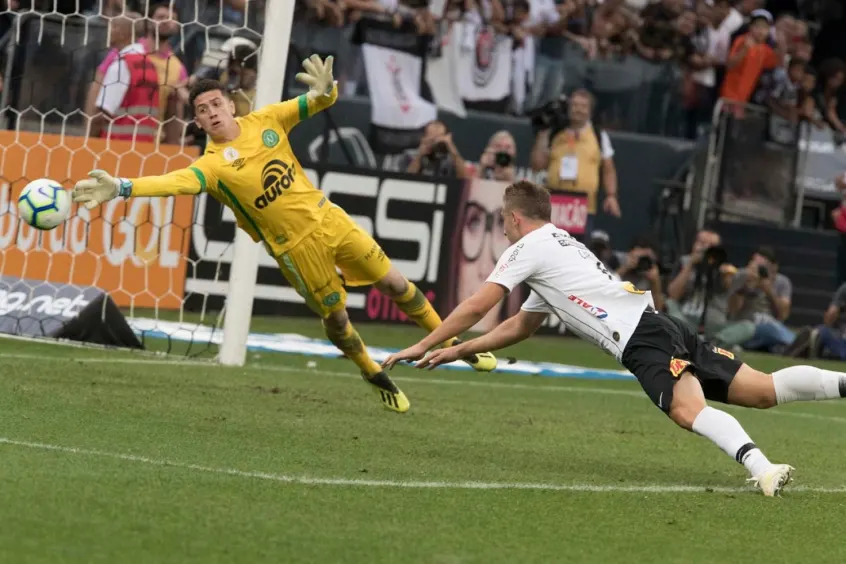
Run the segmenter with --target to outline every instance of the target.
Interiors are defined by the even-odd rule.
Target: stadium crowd
[[[574,63],[610,61],[627,66],[638,61],[659,65],[672,74],[673,95],[683,111],[682,135],[697,139],[707,129],[719,98],[737,110],[752,104],[767,111],[782,129],[794,129],[802,120],[846,137],[846,126],[841,116],[846,62],[814,52],[816,24],[796,14],[811,14],[808,3],[765,2],[757,0],[467,0],[295,0],[295,32],[305,30],[308,51],[321,41],[315,27],[345,35],[364,17],[387,18],[396,28],[406,24],[438,45],[453,22],[471,21],[513,38],[512,72],[526,81],[523,101],[506,105],[507,111],[538,122],[536,145],[532,152],[532,169],[550,171],[551,184],[563,168],[556,142],[581,144],[579,132],[588,131],[600,169],[595,167],[588,185],[574,187],[589,194],[591,216],[601,211],[620,218],[613,149],[606,133],[592,127],[592,120],[613,129],[594,113],[595,98],[589,83],[567,76]],[[151,4],[134,0],[93,0],[66,7],[94,19],[107,15],[109,50],[97,54],[96,72],[85,88],[85,109],[93,135],[181,143],[189,116],[186,90],[199,78],[214,77],[225,84],[241,116],[249,111],[255,94],[257,35],[243,32],[261,29],[263,0],[223,0],[216,2],[177,1]],[[779,260],[773,248],[759,248],[744,265],[729,265],[721,254],[720,234],[712,228],[699,231],[691,248],[676,266],[660,265],[656,241],[639,237],[628,252],[615,252],[607,233],[588,229],[588,244],[620,278],[654,294],[656,307],[686,321],[727,349],[762,350],[793,355],[820,354],[846,359],[846,285],[836,292],[820,326],[795,332],[785,325],[791,310],[792,281],[779,270]],[[443,122],[435,121],[426,126],[418,148],[408,153],[403,168],[409,173],[514,180],[515,139],[505,130],[493,137],[482,155],[462,155]],[[217,46],[223,56],[215,65],[196,53],[209,50],[205,43],[193,45],[194,53],[178,50],[190,25],[221,26],[233,37]],[[322,53],[338,55],[342,93],[360,93],[364,72],[349,53]],[[156,77],[151,82],[121,80],[133,57],[153,61]],[[563,93],[569,96],[568,122],[555,128],[543,120]],[[39,7],[38,1],[8,0],[4,24],[11,32],[9,13]],[[582,163],[575,162],[571,182],[583,182]],[[203,142],[199,130],[188,128],[188,142]],[[606,191],[603,201],[598,199],[599,185]],[[477,159],[478,166],[471,166],[465,158]],[[779,127],[770,129],[777,142]]]

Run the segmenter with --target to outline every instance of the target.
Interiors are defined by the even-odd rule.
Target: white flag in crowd
[[[377,126],[397,130],[418,130],[437,117],[437,106],[421,97],[421,85],[423,77],[423,60],[426,48],[425,39],[403,28],[397,29],[389,22],[362,19],[358,24],[372,109],[372,123]]]
[[[465,101],[473,102],[505,100],[511,93],[512,55],[513,39],[496,33],[492,27],[468,22],[457,22],[452,26],[450,42],[451,52],[457,59],[458,92]]]

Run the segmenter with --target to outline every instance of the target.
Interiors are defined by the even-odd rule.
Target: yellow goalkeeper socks
[[[370,357],[364,344],[359,335],[350,322],[347,322],[345,326],[342,330],[337,332],[328,326],[324,320],[323,324],[325,334],[331,342],[351,360],[355,363],[366,377],[375,375],[382,371],[382,367]]]
[[[409,281],[407,291],[401,296],[394,300],[400,310],[419,326],[430,333],[442,324],[442,320],[431,304],[424,295],[413,283]],[[443,345],[445,346],[451,346],[456,339],[452,338]]]

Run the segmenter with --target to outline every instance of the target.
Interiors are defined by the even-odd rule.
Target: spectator
[[[819,356],[841,360],[846,360],[846,284],[841,284],[835,293],[823,317],[823,323],[814,327],[805,327],[798,332],[795,340],[785,352],[785,356],[798,357],[803,356],[813,358]]]
[[[451,133],[443,122],[435,120],[426,125],[419,147],[409,155],[410,160],[404,168],[409,173],[430,176],[452,177],[462,179],[466,178],[466,163],[453,142]]]
[[[136,42],[122,48],[110,62],[102,73],[102,81],[95,102],[95,111],[91,113],[90,135],[120,140],[134,140],[152,143],[159,139],[160,129],[159,122],[156,118],[159,106],[159,78],[154,66],[147,64],[147,52],[141,43]],[[131,20],[121,21],[125,18],[116,18],[117,26],[132,26]]]
[[[817,75],[814,69],[806,66],[798,94],[798,99],[797,104],[799,108],[799,115],[801,119],[810,123],[818,129],[822,129],[826,127],[826,123],[822,118],[821,113],[818,111],[814,95],[816,91]]]
[[[640,30],[637,47],[639,55],[648,60],[667,60],[673,57],[677,34],[675,23],[677,19],[682,13],[684,6],[683,0],[661,0],[646,7],[641,13],[643,24]]]
[[[748,33],[739,36],[733,43],[726,65],[726,74],[722,87],[721,96],[731,101],[743,103],[749,102],[761,76],[764,71],[774,69],[782,63],[785,51],[784,43],[780,40],[776,51],[767,42],[769,36],[772,19],[768,12],[760,11],[755,14],[750,21]]]
[[[615,273],[620,267],[620,260],[617,253],[613,252],[610,242],[610,237],[607,232],[600,230],[595,230],[591,232],[587,241],[587,247],[603,264],[608,271]]]
[[[243,116],[251,112],[255,96],[258,57],[256,45],[245,38],[233,38],[226,41],[221,48],[224,53],[228,52],[227,65],[223,68],[205,67],[190,77],[186,86],[179,89],[180,100],[184,103],[188,103],[189,88],[199,79],[210,78],[217,80],[226,86],[226,92],[235,104],[236,116]]]
[[[333,27],[342,28],[345,23],[345,16],[344,12],[346,5],[343,1],[323,0],[305,0],[302,5],[316,21],[322,22],[327,25]]]
[[[512,100],[515,113],[521,114],[526,105],[527,85],[531,85],[534,79],[534,74],[537,39],[545,35],[548,29],[556,29],[561,19],[561,15],[557,9],[554,0],[533,0],[530,4],[529,0],[515,0],[511,6],[512,14],[508,15],[512,23],[509,30],[510,34],[514,38],[512,85]]]
[[[792,284],[786,276],[778,272],[778,264],[773,248],[764,245],[753,254],[747,268],[737,273],[732,282],[729,301],[729,318],[755,322],[755,333],[752,339],[743,344],[743,348],[750,350],[763,350],[771,352],[781,352],[794,341],[795,334],[783,324],[790,312],[791,304]]]
[[[153,122],[163,122],[163,142],[171,144],[181,144],[184,126],[184,106],[180,101],[178,90],[187,83],[188,77],[185,67],[169,46],[167,40],[179,32],[178,16],[168,4],[152,4],[149,10],[150,17],[146,25],[146,34],[142,39],[118,52],[112,51],[98,68],[103,74],[103,84],[97,99],[97,107],[113,118],[121,108],[124,113],[131,107],[132,112],[119,118],[120,123],[111,127],[108,137],[130,139],[135,135],[130,133],[132,122],[139,124],[144,121],[143,135],[146,140]],[[127,62],[126,57],[141,63],[133,66]],[[151,92],[150,84],[157,84],[157,93]],[[130,67],[134,71],[130,77]]]
[[[713,6],[703,2],[699,4],[697,18],[697,28],[691,39],[692,51],[684,61],[687,71],[685,78],[685,100],[684,98],[686,136],[690,139],[698,138],[700,128],[709,125],[712,119],[712,113],[717,97],[717,68],[725,63],[729,44],[729,33],[721,24],[727,20],[718,3]],[[721,4],[728,5],[727,1]]]
[[[841,200],[840,206],[832,211],[832,220],[835,228],[839,233],[839,241],[837,251],[837,284],[840,285],[846,283],[846,171],[834,179],[835,186],[840,194]]]
[[[605,0],[595,10],[591,32],[596,41],[598,56],[607,57],[612,54],[626,54],[631,51],[635,42],[634,37],[636,28],[640,26],[640,20],[625,7],[625,0]]]
[[[113,17],[109,22],[110,50],[105,62],[95,70],[95,77],[88,89],[84,110],[87,116],[94,117],[97,113],[97,98],[102,86],[105,72],[109,65],[104,63],[113,61],[121,50],[132,44],[137,30],[136,22],[142,21],[139,13],[130,13]],[[98,129],[89,133],[97,137],[102,123],[93,123]]]
[[[755,331],[755,324],[749,320],[730,321],[728,317],[729,292],[733,278],[738,269],[725,261],[725,251],[720,248],[721,239],[718,233],[710,229],[704,229],[698,232],[690,254],[682,256],[667,288],[666,308],[669,315],[689,324],[719,346],[738,352],[741,344],[753,338]]]
[[[786,68],[780,67],[764,76],[753,99],[755,103],[766,106],[771,112],[769,139],[789,146],[797,142],[797,129],[800,116],[799,95],[806,68],[805,61],[794,57]]]
[[[501,130],[491,137],[487,146],[480,158],[477,176],[481,178],[509,182],[515,181],[516,177],[515,165],[516,149],[516,142],[509,131]]]
[[[836,141],[840,144],[846,135],[846,128],[840,118],[838,110],[838,104],[846,75],[846,63],[839,59],[833,58],[821,63],[819,70],[819,83],[815,98],[816,104],[825,121],[831,128],[835,135]]]
[[[594,102],[593,96],[586,90],[580,89],[572,92],[567,105],[567,123],[547,126],[537,133],[530,158],[532,168],[536,171],[547,170],[547,183],[551,190],[565,190],[585,193],[588,199],[588,221],[584,232],[590,232],[597,209],[597,203],[600,184],[604,188],[605,194],[601,209],[619,219],[621,212],[617,196],[618,190],[616,169],[613,161],[614,151],[607,133],[596,128],[590,121]]]
[[[620,261],[621,265],[616,272],[620,279],[631,284],[638,290],[651,292],[656,310],[664,311],[665,303],[658,260],[654,242],[650,237],[643,236],[636,239],[631,249]]]
[[[593,58],[596,53],[596,42],[588,33],[585,0],[554,0],[558,18],[557,23],[547,25],[542,36],[537,41],[538,46],[535,61],[534,75],[531,85],[531,89],[526,105],[527,110],[540,107],[546,103],[559,97],[563,89],[565,78],[564,59],[570,45],[575,45],[582,49],[586,58]]]

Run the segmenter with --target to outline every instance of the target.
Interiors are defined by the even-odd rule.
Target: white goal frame
[[[243,230],[238,229],[235,236],[233,261],[231,267],[224,314],[223,339],[217,359],[219,363],[231,366],[243,366],[246,360],[247,342],[252,314],[259,260],[259,253],[264,251]],[[254,108],[258,109],[270,104],[279,102],[282,95],[293,21],[294,0],[268,0],[266,5],[265,22],[258,69]]]

